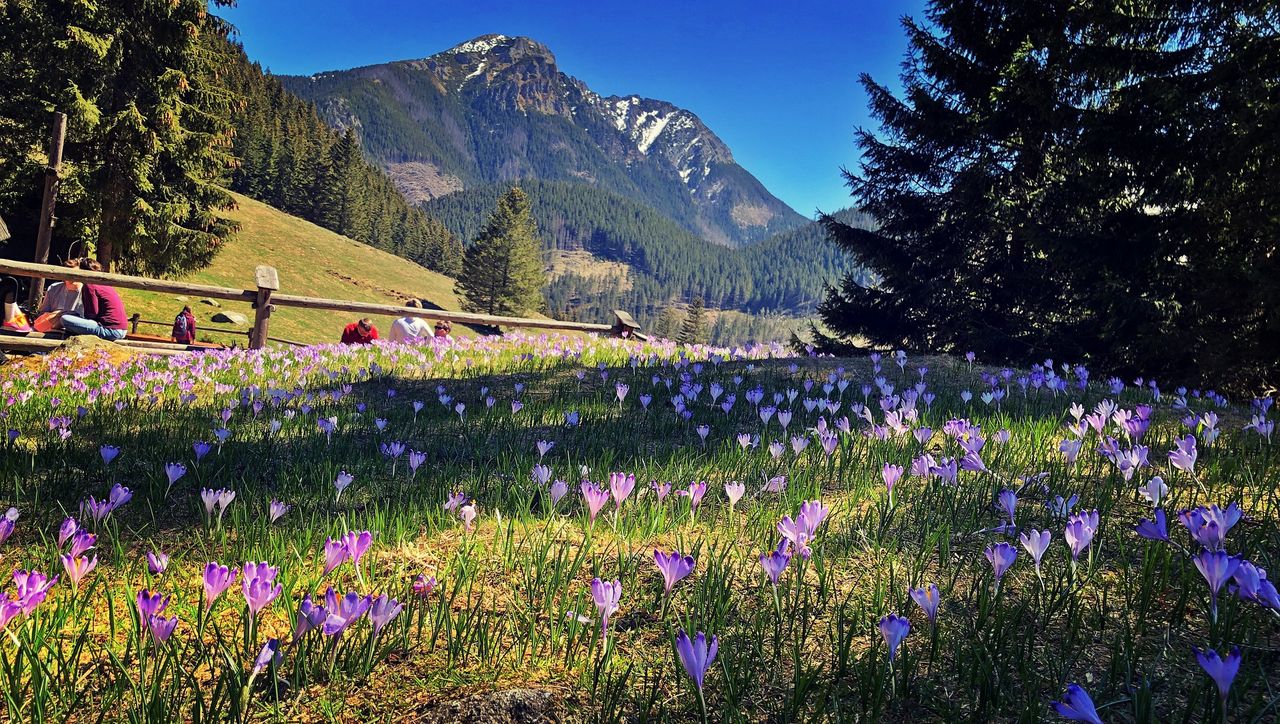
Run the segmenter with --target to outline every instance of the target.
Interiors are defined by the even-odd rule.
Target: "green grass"
[[[337,234],[244,196],[234,195],[239,207],[225,214],[242,227],[208,267],[183,278],[188,281],[237,288],[254,288],[254,270],[260,263],[276,267],[279,274],[281,292],[355,301],[402,304],[411,296],[427,299],[445,309],[460,310],[460,301],[453,291],[453,279],[426,269],[404,259]],[[271,318],[271,336],[311,343],[336,342],[343,326],[354,320],[354,315],[338,312],[278,307]],[[170,323],[185,302],[191,305],[199,328],[208,330],[211,317],[220,310],[192,299],[182,301],[169,294],[121,290],[129,314],[140,313],[144,319]],[[253,312],[247,304],[221,301],[227,311],[237,311],[252,320]],[[200,337],[230,344],[237,337],[201,331]],[[139,332],[168,335],[168,328],[142,325]],[[384,335],[389,329],[390,317],[381,317],[374,321]],[[460,327],[456,333],[469,333]]]
[[[914,358],[906,370],[861,359],[783,359],[689,362],[707,352],[599,339],[466,339],[447,351],[427,346],[275,351],[138,361],[116,370],[83,364],[9,376],[6,424],[20,435],[0,450],[0,506],[21,511],[13,536],[0,547],[7,566],[61,573],[56,532],[68,514],[96,532],[98,565],[74,593],[63,579],[29,616],[15,616],[0,638],[0,702],[12,720],[111,719],[410,720],[440,715],[439,705],[494,691],[535,689],[551,696],[553,713],[569,721],[696,721],[704,715],[671,643],[678,629],[714,635],[721,648],[705,682],[706,719],[718,721],[1054,721],[1052,706],[1070,682],[1087,688],[1106,722],[1273,721],[1280,703],[1273,674],[1280,666],[1280,616],[1223,588],[1215,615],[1177,510],[1237,503],[1245,515],[1225,537],[1226,550],[1275,572],[1280,548],[1280,467],[1273,444],[1245,427],[1254,411],[1171,390],[1111,389],[1104,379],[1058,393],[1003,381],[947,357]],[[290,639],[303,596],[322,597],[329,587],[403,601],[407,608],[376,637],[366,616],[339,639],[314,631],[283,647],[281,663],[251,677],[248,669],[268,638]],[[1078,462],[1058,452],[1076,400],[1088,411],[1109,398],[1128,411],[1150,404],[1149,465],[1130,478],[1097,451],[1102,437],[1088,430]],[[248,614],[238,582],[205,613],[200,576],[207,561],[278,565],[281,593],[256,618]],[[831,512],[774,587],[758,559],[777,547],[781,523],[817,499]],[[929,454],[939,463],[960,454],[959,438],[983,437],[986,470],[959,471],[954,482],[907,473],[887,495],[881,469]],[[168,644],[157,646],[135,618],[135,596],[142,586],[168,596],[179,626]],[[1075,512],[1097,510],[1101,526],[1075,563],[1064,541],[1065,520],[1046,505],[1057,496],[1080,496]],[[1133,529],[1153,508],[1135,491],[1155,474],[1164,477],[1171,544],[1143,540]],[[1224,703],[1196,662],[1191,648],[1243,651],[1241,670]],[[997,502],[1002,490],[1017,490],[1016,525],[1053,532],[1038,572],[1015,535],[996,530],[1006,518]],[[615,471],[635,475],[636,489],[617,511],[611,500],[593,522],[578,489],[583,476],[607,488]],[[324,572],[326,540],[367,529],[374,542],[360,562]],[[905,426],[932,432],[891,434],[884,408],[922,378],[934,401],[918,400]],[[667,595],[653,560],[655,548],[694,556],[695,569]],[[78,509],[88,495],[101,500],[117,482],[133,489],[133,499],[95,526]],[[622,583],[621,604],[604,635],[588,586],[594,578]],[[1165,454],[1189,431],[1201,440],[1194,474],[1172,469]],[[892,664],[876,625],[892,612],[912,625]],[[1004,540],[1018,549],[1017,561],[997,586],[983,551]],[[942,592],[936,624],[912,601],[910,589],[933,582]],[[695,512],[689,496],[656,494],[649,481],[680,490],[705,480],[708,492]],[[396,440],[426,456],[418,470],[379,451]],[[202,488],[235,491],[223,515],[206,515]],[[191,445],[226,425],[228,440],[197,462]],[[538,463],[569,487],[562,500],[533,478]],[[144,556],[155,549],[173,556],[164,575],[148,574]],[[444,506],[455,491],[478,513],[470,524]],[[775,406],[795,413],[785,432],[776,413],[765,422],[756,408]],[[439,582],[425,599],[409,588],[419,573]],[[745,482],[747,494],[731,508],[723,485]],[[266,518],[273,498],[293,506],[276,524]],[[488,703],[471,713],[500,722],[510,715]],[[187,472],[171,486],[163,468],[180,461]],[[333,482],[344,470],[355,479],[339,498]],[[1138,444],[1107,422],[1122,451]],[[982,402],[982,391],[1008,389],[1004,401]],[[103,443],[122,451],[109,465],[98,454]],[[683,382],[687,420],[672,407]],[[818,398],[840,406],[838,411],[807,409]],[[1203,420],[1218,414],[1216,441]],[[877,375],[896,392],[872,390]],[[855,412],[865,401],[875,424]],[[782,476],[781,491],[762,489]]]

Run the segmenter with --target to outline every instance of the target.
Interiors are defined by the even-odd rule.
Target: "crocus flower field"
[[[543,716],[568,720],[973,721],[1275,721],[1280,703],[1280,598],[1270,578],[1280,546],[1273,400],[1240,400],[1150,380],[1095,379],[1082,367],[1047,361],[1027,369],[991,369],[976,359],[888,355],[846,360],[793,357],[780,346],[727,350],[587,338],[517,336],[434,345],[225,352],[127,362],[51,360],[47,368],[1,376],[0,531],[0,690],[11,720],[420,720],[455,702],[516,690],[542,694]]]

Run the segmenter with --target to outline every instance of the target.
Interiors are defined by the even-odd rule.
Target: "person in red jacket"
[[[124,305],[117,291],[113,287],[106,285],[85,283],[81,292],[83,310],[82,314],[64,314],[62,318],[62,329],[69,335],[92,335],[106,340],[117,341],[125,338],[128,328],[128,321]],[[87,257],[80,260],[79,269],[89,271],[102,271],[102,266],[95,260]]]
[[[190,344],[194,342],[196,334],[196,321],[190,306],[187,304],[175,318],[172,330],[172,336],[175,342],[182,344]]]
[[[369,318],[363,318],[346,326],[343,330],[340,342],[343,344],[370,344],[374,340],[379,338],[378,330]]]

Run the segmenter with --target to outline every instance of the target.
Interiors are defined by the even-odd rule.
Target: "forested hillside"
[[[687,303],[700,295],[709,307],[757,313],[772,312],[801,317],[812,313],[825,285],[851,269],[848,259],[827,243],[821,227],[813,223],[733,251],[701,239],[650,208],[610,192],[580,184],[526,180],[520,184],[529,197],[533,213],[554,270],[546,293],[551,314],[592,320],[614,308],[630,309],[643,320],[654,320],[666,305]],[[423,208],[459,238],[471,241],[508,185],[497,184],[457,193],[428,202]],[[858,215],[840,214],[851,223],[859,223]]]
[[[251,63],[239,46],[215,37],[211,41],[229,60],[219,75],[222,85],[242,102],[231,113],[235,130],[233,151],[238,161],[229,181],[231,188],[328,229],[398,255],[441,273],[456,274],[461,265],[461,246],[445,227],[408,203],[382,169],[366,162],[358,139],[351,133],[338,133],[319,119],[314,107],[286,91],[277,78],[264,74],[258,63]]]

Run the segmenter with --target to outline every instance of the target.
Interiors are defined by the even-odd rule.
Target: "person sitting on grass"
[[[196,329],[196,321],[191,308],[189,305],[185,305],[180,312],[175,318],[172,330],[172,337],[175,342],[181,344],[191,344],[195,341]]]
[[[351,323],[344,328],[342,333],[340,343],[345,344],[353,345],[356,344],[371,344],[373,340],[379,339],[378,331],[369,318],[363,318],[355,322]]]
[[[63,330],[69,335],[90,335],[112,341],[119,341],[127,336],[128,320],[124,305],[117,291],[109,285],[85,283],[81,293],[83,309],[81,314],[64,314],[61,321]],[[81,258],[78,265],[81,270],[100,272],[103,268],[95,259]]]
[[[446,342],[451,342],[453,339],[451,335],[452,325],[448,320],[440,320],[436,322],[434,329],[434,337],[437,341]]]
[[[412,342],[431,335],[431,325],[418,313],[410,312],[407,316],[397,319],[392,323],[389,338],[392,342]],[[422,310],[422,304],[418,299],[411,299],[406,306],[413,310]]]

